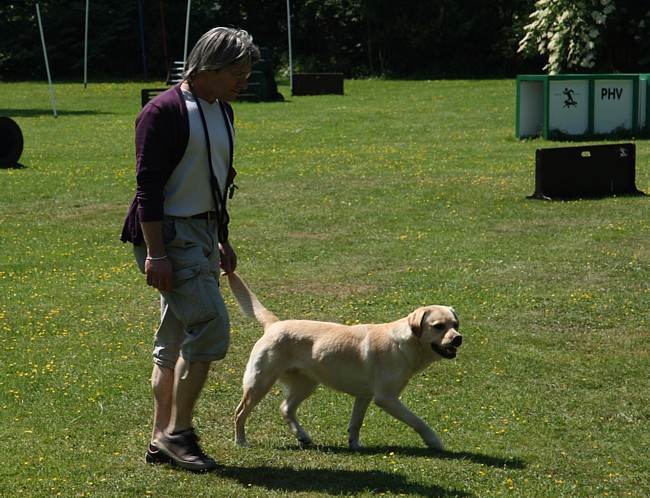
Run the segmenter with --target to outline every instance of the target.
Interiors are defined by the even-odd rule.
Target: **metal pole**
[[[293,92],[293,70],[292,51],[292,47],[291,24],[291,19],[290,0],[287,0],[287,18],[288,40],[289,66],[290,84],[290,88]]]
[[[88,47],[88,37],[89,15],[89,0],[86,0],[85,24],[85,29],[84,52],[84,88],[88,87],[87,86],[87,69]]]
[[[191,0],[188,0],[187,6],[186,23],[185,37],[184,50],[183,64],[184,64],[183,70],[185,69],[185,65],[187,60],[188,48],[188,44],[189,26],[190,20],[191,4]]]
[[[55,98],[53,90],[51,77],[50,73],[46,47],[39,6],[36,2],[36,9],[39,27],[44,55],[45,63],[49,86],[52,101],[54,117],[57,117]]]
[[[165,63],[165,67],[167,74],[170,74],[170,62],[168,52],[166,33],[164,11],[163,0],[160,0],[160,8],[161,22],[163,45],[164,59]]]
[[[138,9],[140,25],[140,35],[141,47],[143,66],[144,80],[148,82],[147,60],[145,43],[144,30],[144,19],[142,7],[142,0],[138,0]]]

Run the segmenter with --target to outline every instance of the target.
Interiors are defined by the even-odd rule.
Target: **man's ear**
[[[412,312],[408,317],[408,322],[411,329],[415,336],[420,337],[422,333],[422,324],[427,312],[427,308],[419,308]]]

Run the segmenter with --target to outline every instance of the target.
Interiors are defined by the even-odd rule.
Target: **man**
[[[228,218],[226,202],[235,174],[232,164],[234,149],[233,109],[229,105],[246,86],[252,67],[260,58],[259,51],[246,31],[218,26],[200,37],[189,56],[182,82],[159,95],[144,106],[136,120],[136,171],[137,189],[124,224],[121,241],[133,243],[136,261],[146,276],[146,283],[161,293],[161,322],[154,339],[152,386],[154,397],[153,433],[145,458],[147,463],[170,463],[192,471],[209,471],[216,468],[216,462],[202,452],[192,422],[194,407],[208,375],[211,362],[225,358],[229,344],[229,317],[219,289],[219,276],[234,271],[237,264],[236,255],[228,240]]]

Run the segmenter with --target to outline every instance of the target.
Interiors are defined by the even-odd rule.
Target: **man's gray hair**
[[[260,52],[257,46],[253,44],[253,37],[246,31],[241,29],[225,27],[216,27],[203,34],[191,51],[185,66],[182,79],[189,81],[200,71],[218,69],[247,61],[251,66],[260,60]]]

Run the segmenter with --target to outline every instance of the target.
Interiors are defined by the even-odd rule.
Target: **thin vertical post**
[[[55,99],[50,72],[46,46],[45,41],[40,12],[39,5],[40,4],[36,3],[36,9],[39,27],[44,55],[46,69],[50,92],[53,108],[54,117],[57,118],[56,104]]]
[[[138,0],[138,9],[140,25],[140,35],[141,47],[143,66],[144,80],[148,81],[147,59],[146,52],[145,40],[144,31],[144,18],[142,5],[142,1]]]
[[[287,0],[287,19],[288,41],[289,67],[290,83],[290,88],[293,92],[293,69],[292,50],[292,46],[291,23],[291,17],[290,0]]]
[[[84,88],[88,87],[87,86],[87,75],[88,53],[88,40],[89,18],[89,0],[86,0],[85,23],[84,51]]]
[[[170,72],[170,62],[168,52],[166,33],[165,19],[164,14],[163,0],[160,0],[160,7],[161,23],[163,43],[163,48],[165,64],[165,68],[168,76]]]
[[[188,48],[189,26],[190,20],[191,4],[191,0],[188,0],[187,6],[186,21],[185,37],[184,50],[184,54],[183,61],[184,65],[183,70],[185,69],[185,65],[187,60]]]

